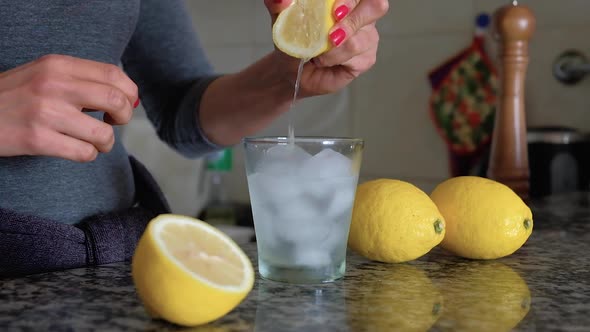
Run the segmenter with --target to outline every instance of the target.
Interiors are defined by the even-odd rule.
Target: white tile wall
[[[590,56],[590,41],[587,37],[590,33],[590,24],[586,26],[566,26],[558,28],[544,28],[540,29],[535,40],[531,43],[529,72],[527,78],[527,103],[528,121],[530,125],[560,125],[576,127],[585,130],[590,130],[590,79],[583,81],[579,84],[571,87],[563,85],[553,78],[551,70],[552,64],[561,52],[569,48],[575,48]]]
[[[439,138],[429,117],[427,105],[430,89],[427,79],[428,71],[448,55],[453,54],[465,44],[466,38],[461,35],[447,35],[443,36],[424,36],[420,38],[390,37],[382,42],[379,52],[379,61],[373,69],[353,85],[354,111],[354,134],[364,138],[366,142],[363,166],[363,171],[373,176],[394,177],[398,178],[408,176],[441,178],[446,176],[448,163],[443,141]]]
[[[194,19],[195,26],[200,34],[201,39],[204,44],[210,46],[243,45],[251,45],[254,41],[255,12],[254,0],[236,0],[214,1],[187,0],[186,3]]]
[[[449,174],[446,147],[436,133],[427,113],[427,99],[431,91],[426,76],[430,69],[470,44],[475,16],[483,10],[489,13],[510,0],[391,0],[390,13],[378,24],[381,34],[381,42],[377,66],[340,94],[307,100],[299,105],[295,111],[297,128],[301,134],[353,135],[367,139],[361,178],[394,177],[411,181],[427,191]],[[527,81],[527,117],[530,125],[571,125],[590,131],[590,78],[576,87],[566,87],[556,82],[551,75],[551,64],[557,55],[566,49],[576,48],[590,55],[590,0],[520,0],[532,8],[537,18],[537,29],[530,47],[531,59]],[[207,1],[187,0],[188,4],[207,53],[218,70],[228,72],[239,70],[272,49],[270,21],[262,0],[225,0]],[[180,167],[171,172],[161,169],[158,178],[169,193],[184,192],[176,198],[183,201],[184,208],[200,199],[190,186],[177,180],[185,176],[195,182],[194,167],[186,168]],[[247,201],[248,197],[241,147],[235,149],[235,170],[230,177],[232,185],[229,189],[235,199]],[[157,164],[164,154],[169,163],[186,163],[180,159],[170,158],[162,147],[145,153],[146,164]],[[286,120],[284,116],[260,134],[286,134]],[[327,126],[318,129],[310,125],[327,121]],[[490,51],[495,58],[493,39],[489,39]]]
[[[540,28],[569,26],[588,26],[590,22],[588,18],[588,11],[590,4],[587,0],[519,0],[519,4],[527,5],[534,11],[537,21],[537,26]],[[474,0],[475,11],[491,11],[512,1],[505,0]]]
[[[385,36],[398,35],[420,36],[429,35],[439,35],[449,33],[466,31],[472,29],[474,17],[473,16],[473,1],[469,0],[447,0],[443,1],[429,0],[390,0],[390,10],[386,18],[379,22],[380,32]]]

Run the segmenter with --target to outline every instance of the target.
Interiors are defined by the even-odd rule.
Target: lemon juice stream
[[[259,271],[262,277],[273,280],[296,283],[317,283],[333,281],[343,276],[345,272],[347,243],[362,151],[362,141],[350,139],[312,138],[294,137],[293,114],[289,114],[289,134],[287,138],[271,138],[245,140],[247,177],[257,239]],[[304,60],[299,67],[292,107],[296,101]]]
[[[294,89],[294,94],[293,99],[288,112],[288,116],[289,121],[288,128],[288,134],[289,144],[293,145],[295,136],[294,131],[294,107],[297,100],[298,94],[299,93],[301,77],[303,72],[304,66],[308,59],[302,59],[300,62],[297,73]]]

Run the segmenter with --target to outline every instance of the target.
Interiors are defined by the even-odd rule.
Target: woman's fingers
[[[63,98],[71,102],[71,104],[84,108],[94,110],[99,110],[105,113],[105,118],[109,119],[111,124],[120,125],[128,123],[131,119],[133,110],[132,106],[129,102],[125,93],[119,89],[113,86],[89,81],[72,81],[64,90],[64,94]]]
[[[348,68],[348,70],[354,77],[358,77],[360,74],[365,72],[372,68],[376,62],[377,49],[376,47],[368,50],[362,54],[359,55],[342,64],[343,67]]]
[[[11,79],[0,80],[0,89],[5,90],[22,88],[29,91],[33,95],[45,99],[52,99],[59,97],[69,101],[74,105],[107,113],[106,118],[111,120],[111,124],[126,124],[131,117],[132,109],[136,107],[139,101],[137,87],[125,73],[118,67],[113,65],[61,55],[48,55],[23,66],[21,69],[10,72]],[[13,86],[2,86],[5,83]]]
[[[329,67],[342,64],[359,55],[364,53],[373,48],[375,48],[379,40],[379,34],[373,23],[372,25],[365,26],[338,48],[334,48],[328,52],[314,59],[313,62],[317,67]]]
[[[51,125],[57,132],[88,143],[92,144],[97,151],[104,153],[110,152],[115,142],[114,131],[112,126],[102,121],[100,121],[76,109],[72,109],[67,111],[62,109],[59,116],[56,117]]]
[[[362,0],[339,0],[334,3],[334,17],[336,21],[340,21],[344,19],[351,11],[353,11]]]
[[[39,130],[35,136],[27,138],[27,142],[29,153],[33,155],[39,155],[63,158],[80,162],[89,162],[95,160],[98,154],[98,150],[91,144],[57,132],[48,128],[39,129]]]
[[[3,156],[22,155],[38,155],[58,157],[83,162],[93,161],[100,152],[109,152],[113,147],[115,138],[112,126],[107,123],[124,124],[131,120],[133,109],[138,101],[137,87],[119,67],[113,65],[61,55],[47,55],[24,65],[0,74],[0,106],[2,118],[2,138],[5,143],[0,148],[0,152]],[[105,122],[96,119],[81,111],[83,108],[105,112]]]
[[[138,98],[138,87],[120,68],[114,65],[74,57],[59,55],[48,55],[37,60],[41,65],[47,67],[47,71],[54,70],[68,75],[81,81],[94,82],[114,87],[123,92],[129,104],[133,106],[136,102]]]
[[[342,16],[341,12],[347,12],[342,6],[346,6],[349,12],[343,17],[340,20],[331,30],[329,37],[333,45],[337,47],[341,45],[352,37],[365,26],[374,24],[375,22],[386,14],[389,8],[389,4],[388,0],[344,0],[336,2],[335,6],[335,17]]]

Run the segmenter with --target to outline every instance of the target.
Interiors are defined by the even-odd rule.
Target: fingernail
[[[278,4],[279,4],[283,1],[281,0],[273,0],[273,3]]]
[[[340,5],[342,6],[337,7],[335,11],[335,17],[337,21],[341,21],[342,19],[346,17],[346,16],[349,12],[349,8],[345,5]]]
[[[338,28],[338,29],[332,32],[329,36],[332,42],[335,46],[339,46],[342,43],[346,36],[346,32],[341,28]]]
[[[133,108],[137,108],[140,102],[140,99],[138,98],[133,105]]]

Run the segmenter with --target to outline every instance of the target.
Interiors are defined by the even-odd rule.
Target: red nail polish
[[[338,29],[332,32],[329,36],[332,42],[335,46],[339,46],[344,40],[346,36],[346,33],[342,28],[338,28]]]
[[[283,1],[281,0],[273,0],[273,3],[278,4],[279,4]]]
[[[140,99],[138,98],[133,105],[133,108],[137,108],[140,102]]]
[[[349,8],[345,5],[342,5],[335,9],[335,15],[336,21],[340,21],[347,16],[349,12]]]

